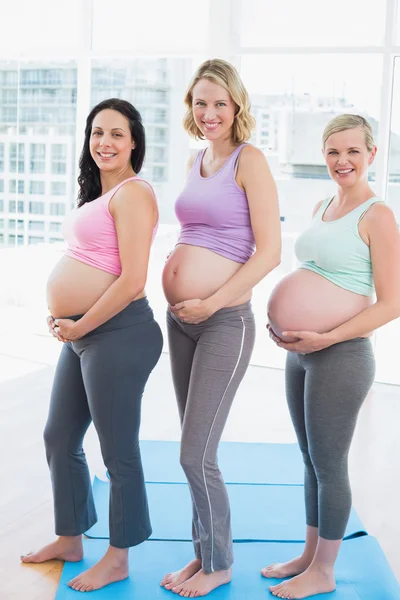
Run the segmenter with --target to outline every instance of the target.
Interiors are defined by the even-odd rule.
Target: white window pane
[[[159,53],[184,52],[191,53],[206,50],[208,38],[207,31],[209,7],[209,0],[204,0],[201,5],[196,5],[196,11],[201,12],[201,19],[193,19],[193,12],[189,8],[187,0],[150,0],[144,1],[140,0],[95,0],[94,5],[93,36],[93,48],[94,52],[106,55],[111,51],[143,52]]]
[[[0,39],[0,51],[6,54],[10,52],[39,51],[47,50],[53,52],[68,50],[72,51],[80,49],[87,45],[88,13],[85,9],[86,2],[79,0],[68,0],[68,2],[62,2],[54,0],[14,0],[14,2],[7,2],[1,13],[1,21],[2,29]]]
[[[167,338],[165,327],[165,300],[161,285],[161,273],[165,263],[165,258],[175,245],[179,228],[174,211],[175,200],[183,188],[186,176],[185,167],[189,154],[189,138],[182,126],[184,111],[183,100],[187,86],[195,69],[192,58],[168,58],[112,60],[93,60],[91,76],[91,100],[92,106],[110,97],[117,97],[131,102],[140,113],[142,117],[146,135],[146,160],[139,175],[151,183],[156,193],[160,215],[160,226],[153,245],[146,289],[157,319],[163,330],[165,341]]]
[[[400,103],[400,60],[398,57],[395,62],[392,115],[390,141],[389,170],[387,189],[387,200],[389,205],[393,210],[400,225]],[[375,352],[377,359],[377,367],[376,380],[394,384],[400,384],[400,371],[398,367],[398,354],[396,351],[400,334],[400,318],[390,323],[379,329],[376,335],[376,341]]]
[[[251,96],[252,112],[256,118],[257,124],[252,140],[266,155],[278,187],[282,222],[283,242],[282,261],[279,267],[256,287],[253,303],[258,331],[265,330],[266,306],[270,292],[276,283],[297,266],[293,248],[296,237],[309,225],[313,207],[320,200],[334,193],[335,187],[328,175],[321,151],[323,129],[331,118],[342,113],[360,113],[370,121],[376,135],[378,128],[380,101],[380,83],[382,76],[382,58],[374,56],[355,57],[342,55],[268,56],[242,56],[241,76]],[[257,339],[252,361],[257,364],[274,367],[283,367],[285,356],[266,336],[259,335]],[[377,83],[373,90],[365,77],[366,72]],[[374,179],[374,168],[370,177]]]
[[[241,13],[239,21],[242,45],[251,47],[274,46],[340,46],[379,45],[383,44],[386,7],[386,0],[337,0],[333,3],[328,4],[320,0],[280,0],[241,0]]]
[[[394,211],[399,222],[400,222],[400,103],[400,58],[396,58],[395,62],[394,81],[393,96],[392,113],[391,130],[389,164],[388,199],[388,203]]]

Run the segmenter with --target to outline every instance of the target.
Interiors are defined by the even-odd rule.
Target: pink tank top
[[[72,210],[65,218],[63,224],[63,236],[68,244],[65,254],[68,256],[102,270],[120,276],[122,268],[120,260],[117,235],[114,220],[109,209],[109,202],[120,187],[128,181],[136,180],[145,182],[154,191],[150,184],[144,180],[136,176],[125,180],[100,197]],[[153,241],[158,227],[158,220],[153,230]]]
[[[235,179],[235,168],[239,154],[246,144],[241,144],[231,154],[221,169],[209,177],[202,177],[201,172],[201,165],[205,150],[198,153],[188,177],[186,185],[176,202],[175,209],[176,215],[181,225],[181,230],[178,243],[205,247],[212,251],[236,262],[245,263],[253,254],[255,247],[255,240],[251,225],[248,202],[245,191],[239,187]]]

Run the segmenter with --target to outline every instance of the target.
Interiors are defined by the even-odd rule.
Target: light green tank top
[[[359,222],[371,205],[383,201],[376,197],[372,197],[346,215],[333,221],[324,222],[322,218],[333,197],[324,200],[314,217],[309,228],[304,231],[297,239],[295,245],[295,255],[301,263],[300,268],[312,270],[339,286],[343,288],[361,295],[370,296],[374,293],[374,288],[370,249],[360,236],[358,229]]]

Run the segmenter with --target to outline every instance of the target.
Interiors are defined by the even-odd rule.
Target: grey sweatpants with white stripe
[[[250,302],[238,306],[221,309],[204,322],[196,325],[183,323],[169,310],[167,316],[169,347],[172,373],[182,427],[181,464],[187,477],[193,503],[193,521],[192,532],[196,558],[202,559],[202,568],[207,573],[228,569],[233,561],[233,557],[229,502],[226,488],[217,461],[217,449],[235,394],[248,366],[255,342],[255,324]]]

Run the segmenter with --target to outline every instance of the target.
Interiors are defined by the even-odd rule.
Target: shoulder
[[[148,207],[152,209],[156,206],[155,196],[150,184],[142,180],[130,180],[121,185],[115,193],[110,202],[110,212],[121,211],[134,208],[136,209],[140,207],[144,208]]]
[[[140,199],[141,198],[145,199],[146,198],[154,199],[154,193],[150,184],[143,180],[130,180],[121,185],[115,193],[113,197],[118,203],[123,202],[129,200],[133,197]]]
[[[201,150],[199,151],[192,151],[186,163],[186,173],[189,174]]]
[[[386,228],[397,224],[395,215],[393,211],[387,204],[382,201],[380,201],[373,204],[367,209],[363,220],[368,229],[378,230],[379,229],[385,230]]]
[[[239,154],[238,171],[239,178],[246,178],[246,175],[250,175],[254,176],[255,174],[269,172],[269,168],[267,160],[263,152],[258,148],[250,144],[248,144],[242,148]]]
[[[265,163],[267,162],[266,158],[263,152],[258,148],[251,144],[246,144],[241,150],[239,154],[241,162],[262,161]]]
[[[312,217],[314,217],[320,208],[321,208],[322,204],[327,200],[325,199],[326,200],[321,200],[314,206],[312,214]]]

